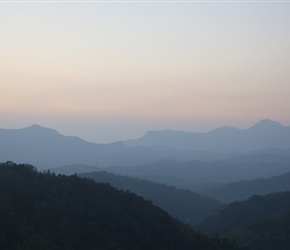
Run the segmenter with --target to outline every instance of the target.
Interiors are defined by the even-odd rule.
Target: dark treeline
[[[134,177],[124,176],[114,174],[105,172],[94,172],[81,174],[78,176],[90,178],[100,183],[108,183],[114,187],[125,191],[127,190],[141,196],[147,200],[151,200],[153,204],[168,212],[172,216],[193,227],[199,223],[214,210],[223,205],[223,203],[208,197],[200,195],[190,190],[178,189],[173,186],[171,186]]]
[[[250,250],[290,250],[290,192],[280,192],[261,196],[255,195],[246,200],[238,202],[234,202],[218,210],[210,216],[199,225],[199,230],[209,235],[217,233],[224,237],[227,237],[235,241],[240,245],[249,246]]]
[[[195,232],[185,225],[175,220],[162,210],[156,207],[150,202],[134,194],[118,190],[107,184],[101,184],[91,180],[73,176],[56,175],[49,172],[39,172],[32,166],[25,164],[16,164],[12,162],[0,163],[0,248],[4,250],[21,249],[117,249],[159,249],[203,249],[237,249],[228,240],[217,237],[210,238]]]

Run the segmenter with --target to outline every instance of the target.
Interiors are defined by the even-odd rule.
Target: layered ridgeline
[[[228,241],[220,238],[212,239],[194,232],[186,226],[172,218],[165,212],[148,201],[131,193],[127,193],[113,188],[107,184],[100,184],[95,181],[74,176],[55,175],[48,172],[42,173],[37,171],[31,165],[18,165],[10,162],[0,164],[0,248],[9,250],[16,249],[88,249],[92,250],[111,249],[142,249],[146,250],[167,249],[235,249]]]
[[[169,214],[183,222],[192,226],[193,227],[199,223],[214,210],[223,205],[222,203],[213,199],[200,195],[189,190],[178,189],[173,186],[170,186],[163,184],[156,183],[142,179],[129,177],[130,176],[122,176],[110,173],[102,172],[94,172],[82,174],[78,176],[90,178],[100,183],[108,183],[114,187],[125,191],[129,191],[141,196],[147,200],[151,200],[153,204],[168,212]]]
[[[264,196],[253,196],[245,201],[235,202],[223,207],[216,211],[204,220],[198,227],[200,231],[209,235],[217,233],[225,237],[235,240],[238,244],[250,247],[250,250],[290,250],[290,192],[283,192],[281,193],[275,193]]]
[[[286,191],[290,191],[290,172],[284,174],[265,179],[245,180],[241,181],[227,184],[201,191],[201,194],[208,196],[221,201],[227,203],[240,200],[244,200],[248,198],[253,195],[263,195],[271,193]]]
[[[258,153],[242,159],[233,160],[233,158],[220,161],[205,162],[199,161],[182,162],[170,161],[163,161],[149,164],[139,165],[132,167],[128,167],[114,166],[105,168],[100,168],[79,164],[67,165],[50,169],[57,173],[70,175],[76,173],[81,173],[99,171],[104,171],[112,173],[145,179],[152,181],[175,186],[184,189],[189,189],[225,202],[247,198],[253,194],[265,194],[269,192],[282,191],[286,191],[287,185],[284,180],[286,177],[281,179],[281,184],[276,185],[275,182],[279,182],[278,178],[277,180],[269,181],[269,186],[263,185],[263,181],[257,185],[257,189],[250,190],[246,188],[242,190],[247,184],[254,186],[256,185],[249,180],[264,179],[269,178],[290,172],[290,157],[288,160],[288,150],[266,150],[266,155]],[[235,185],[234,182],[244,181]],[[228,185],[223,186],[222,185],[232,183],[234,185]],[[274,156],[268,152],[275,152]],[[235,192],[230,191],[231,186]],[[262,186],[266,187],[264,192]],[[282,183],[285,183],[283,188]],[[226,192],[223,194],[223,189]],[[272,184],[276,186],[271,187]],[[261,186],[260,191],[258,187]],[[241,190],[238,190],[240,186]]]
[[[225,126],[211,131],[207,133],[198,133],[168,130],[158,131],[150,131],[141,138],[134,140],[125,141],[125,144],[131,146],[165,146],[170,148],[203,151],[230,151],[228,152],[236,151],[241,152],[246,151],[250,151],[267,148],[290,148],[290,126],[284,126],[277,122],[266,119],[261,121],[250,128],[242,130],[232,127]]]
[[[96,166],[96,162],[101,167],[114,165],[129,166],[152,163],[159,161],[173,160],[177,161],[210,160],[222,159],[226,157],[233,156],[250,151],[268,148],[290,149],[290,127],[281,125],[277,122],[267,120],[263,120],[252,127],[248,129],[242,130],[230,127],[224,127],[205,133],[200,133],[173,131],[153,131],[149,132],[143,137],[137,140],[104,144],[91,143],[83,140],[77,137],[65,136],[60,134],[54,130],[36,125],[21,129],[0,129],[0,161],[28,162],[42,169],[54,167],[71,164],[83,164],[91,166]]]
[[[77,137],[69,136],[65,136],[52,129],[42,127],[38,125],[33,125],[29,127],[21,129],[0,129],[0,162],[11,161],[21,163],[23,162],[35,165],[39,169],[45,169],[70,164],[85,164],[91,166],[96,167],[96,163],[103,166],[118,164],[121,165],[131,165],[142,162],[147,162],[145,156],[147,156],[148,160],[154,160],[152,161],[164,159],[153,152],[152,154],[144,152],[138,149],[132,149],[119,142],[108,144],[100,144],[88,142]]]
[[[210,162],[194,161],[186,162],[166,161],[132,167],[110,167],[106,168],[106,171],[119,174],[133,176],[168,184],[173,185],[177,187],[190,189],[195,191],[199,191],[211,187],[220,186],[218,185],[245,180],[252,180],[260,178],[268,178],[290,172],[290,161],[280,162],[262,161],[258,161],[249,162],[216,161]]]

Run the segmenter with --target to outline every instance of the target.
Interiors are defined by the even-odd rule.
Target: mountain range
[[[234,157],[242,153],[269,148],[290,149],[290,127],[281,125],[280,123],[264,119],[249,129],[241,130],[229,127],[224,127],[205,133],[197,133],[174,131],[153,131],[149,132],[142,138],[135,140],[105,144],[94,143],[85,141],[78,137],[66,136],[60,134],[55,130],[35,125],[21,129],[0,129],[0,161],[26,162],[35,165],[40,169],[44,169],[71,164],[81,164],[104,167],[116,165],[125,166],[131,166],[169,160],[181,161],[204,160],[208,161],[225,158]]]
[[[130,167],[122,167],[116,166],[106,168],[106,171],[113,173],[138,177],[175,186],[181,188],[188,188],[196,191],[210,186],[214,187],[223,184],[245,180],[252,180],[260,178],[268,178],[290,172],[290,161],[282,163],[276,162],[265,162],[261,161],[249,162],[237,162],[215,161],[210,162],[196,161],[185,162],[167,161],[164,161],[155,163]]]
[[[170,148],[187,150],[208,151],[228,151],[233,152],[250,151],[268,148],[290,148],[290,126],[283,126],[278,122],[265,119],[251,127],[243,130],[232,127],[226,126],[213,130],[207,133],[199,133],[176,131],[168,130],[147,132],[143,137],[135,140],[130,140],[123,142],[129,146],[165,146]]]
[[[2,227],[9,227],[9,231],[0,232],[0,242],[13,246],[15,237],[29,249],[36,244],[53,246],[61,243],[71,249],[71,244],[81,245],[84,238],[93,244],[100,244],[92,235],[99,235],[104,241],[100,249],[115,249],[124,244],[131,244],[133,233],[139,241],[145,224],[144,216],[139,216],[144,207],[149,211],[154,204],[165,210],[173,216],[210,235],[217,233],[237,241],[239,245],[250,246],[252,250],[277,249],[289,249],[290,245],[289,237],[290,205],[289,193],[269,193],[289,190],[290,156],[290,127],[271,120],[262,120],[250,128],[242,130],[230,127],[222,127],[206,133],[199,133],[175,131],[149,131],[140,139],[104,144],[88,142],[76,137],[62,135],[55,130],[35,125],[21,129],[0,129],[0,163],[4,171],[1,176],[1,193],[4,206],[0,206]],[[213,238],[213,247],[210,239],[200,234],[191,234],[189,228],[182,226],[180,237],[184,237],[183,233],[194,235],[195,239],[200,236],[211,245],[208,249],[232,249],[232,243],[217,236]],[[155,223],[163,216],[170,217],[162,212],[159,217],[149,216],[148,233],[152,232],[153,226],[164,227]],[[132,230],[127,234],[128,219],[123,220],[123,214],[132,215]],[[130,190],[115,192],[109,185],[97,184],[88,178],[101,182],[109,183],[122,190]],[[56,175],[55,173],[70,174],[84,173],[85,180],[75,176]],[[26,164],[18,165],[12,162],[34,164],[39,170],[50,169],[50,171],[39,172],[31,166]],[[224,202],[230,202],[243,199],[247,200],[231,203],[212,211]],[[82,230],[77,233],[82,238],[75,238],[74,224]],[[98,230],[91,234],[86,233],[99,228],[101,222],[103,230]],[[151,200],[146,202],[130,192]],[[264,197],[255,195],[248,199],[252,194],[268,194]],[[50,218],[51,211],[60,211],[52,215],[56,220]],[[176,233],[181,228],[174,222]],[[142,226],[136,226],[137,216]],[[118,233],[126,233],[125,238]],[[168,242],[165,235],[164,245]],[[93,213],[96,209],[102,213]],[[146,235],[146,240],[153,237]],[[54,228],[58,228],[56,236]],[[115,202],[120,198],[120,203]]]
[[[96,167],[96,165],[104,167],[109,165],[132,165],[154,161],[158,161],[170,156],[170,152],[158,152],[145,148],[131,148],[120,142],[118,142],[107,144],[99,144],[85,141],[80,138],[71,136],[65,136],[52,129],[42,127],[38,125],[33,125],[29,127],[21,129],[0,129],[0,161],[4,162],[9,161],[13,161],[17,163],[25,162],[34,165],[40,169],[44,169],[71,164],[83,164]]]

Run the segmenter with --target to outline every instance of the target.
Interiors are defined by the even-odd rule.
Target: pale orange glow
[[[194,129],[195,125],[204,122],[228,123],[243,124],[267,118],[290,123],[289,113],[290,101],[290,60],[289,6],[284,4],[261,4],[255,9],[255,3],[238,5],[232,4],[144,4],[85,4],[69,3],[56,5],[51,3],[33,4],[17,4],[1,3],[0,18],[1,27],[0,68],[0,83],[1,88],[0,113],[2,125],[17,126],[17,124],[39,123],[43,122],[61,127],[77,122],[82,119],[93,127],[99,124],[105,128],[105,120],[112,124],[133,124],[128,131],[128,137],[134,123],[141,128],[137,131],[164,127],[178,129]]]

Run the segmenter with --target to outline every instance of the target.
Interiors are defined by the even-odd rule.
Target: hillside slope
[[[225,237],[228,237],[233,240],[237,241],[239,245],[250,246],[250,250],[287,250],[290,246],[290,228],[289,224],[290,218],[290,192],[285,192],[281,193],[276,193],[263,196],[258,196],[256,195],[244,201],[231,203],[213,213],[202,222],[198,227],[200,231],[209,235],[217,233]]]
[[[169,214],[185,223],[189,224],[193,227],[199,223],[203,219],[211,212],[221,206],[222,203],[210,198],[200,195],[189,190],[178,189],[174,187],[145,180],[126,176],[122,176],[104,172],[96,172],[92,173],[81,174],[78,176],[90,178],[100,183],[108,183],[114,187],[125,191],[127,190],[141,196],[146,199],[151,201],[157,206],[168,212]]]
[[[201,194],[205,195],[224,202],[227,203],[235,201],[244,200],[248,198],[253,195],[263,195],[277,192],[290,191],[290,172],[280,175],[265,179],[247,180],[231,183],[214,188],[202,191]]]
[[[171,218],[167,213],[141,198],[131,193],[127,193],[117,190],[106,184],[98,184],[92,180],[80,178],[76,176],[64,176],[37,172],[31,165],[18,165],[10,162],[0,164],[0,248],[4,250],[23,249],[47,249],[51,250],[58,249],[88,249],[93,250],[110,249],[139,250],[158,249],[234,249],[228,241],[212,240],[194,232],[184,225]]]

